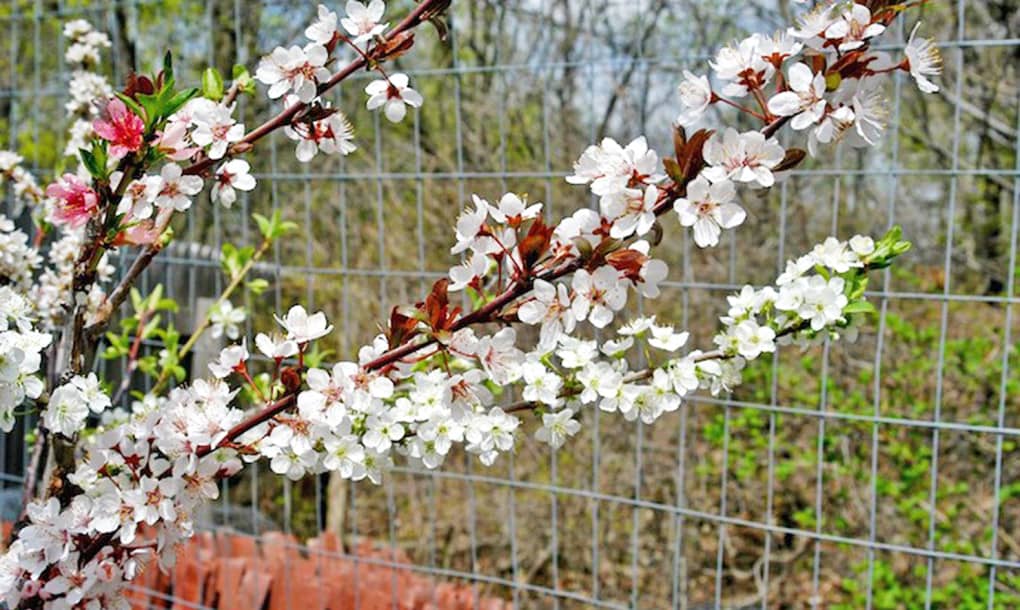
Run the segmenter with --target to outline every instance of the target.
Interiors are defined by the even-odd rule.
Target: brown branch
[[[285,109],[250,132],[240,141],[231,146],[227,157],[248,151],[255,143],[276,130],[289,125],[298,114],[310,105],[305,103],[297,103]],[[450,0],[425,0],[383,37],[385,42],[391,41],[404,32],[418,26],[426,19],[447,7]],[[360,55],[325,82],[318,85],[318,96],[333,88],[360,69],[370,65],[366,56]],[[219,161],[206,158],[191,165],[183,170],[185,174],[200,174]]]
[[[154,244],[141,253],[121,283],[108,300],[109,308],[97,322],[90,326],[90,337],[95,338],[105,329],[111,315],[124,301],[129,293],[132,284],[162,248],[162,245]],[[289,107],[250,132],[239,142],[232,146],[229,154],[233,155],[250,150],[252,145],[277,129],[287,126],[296,115],[309,104],[300,103]],[[391,40],[401,33],[419,25],[424,17],[437,10],[438,6],[445,4],[444,0],[427,0],[421,4],[384,37],[386,41]],[[368,64],[365,56],[360,56],[319,86],[318,91],[319,95],[331,89],[360,69]],[[206,158],[191,165],[184,169],[184,174],[200,174],[219,161]],[[229,104],[237,96],[239,89],[235,82],[228,92],[224,102]]]
[[[127,299],[135,281],[163,249],[162,241],[157,239],[157,241],[145,248],[137,257],[120,282],[102,305],[101,313],[97,321],[90,325],[86,329],[87,336],[93,340],[98,339],[108,326],[112,316]]]
[[[108,299],[103,311],[96,322],[88,327],[88,337],[93,340],[97,339],[108,325],[112,315],[128,296],[133,283],[159,253],[163,244],[153,244],[141,252],[124,278]],[[228,157],[249,151],[254,144],[274,131],[290,124],[293,118],[309,105],[304,103],[299,103],[285,109],[250,132],[239,142],[233,145],[228,152]],[[424,20],[442,10],[448,5],[448,0],[426,0],[420,4],[383,38],[389,42],[399,35],[421,24]],[[368,59],[364,56],[360,56],[317,87],[320,95],[333,88],[360,69],[368,65]],[[201,174],[218,162],[223,161],[206,158],[192,164],[183,170],[184,174],[195,175]],[[235,82],[228,91],[224,104],[232,103],[239,93],[239,86]],[[125,186],[129,180],[123,180]]]
[[[585,262],[578,257],[534,277],[529,276],[517,282],[491,301],[455,321],[449,330],[455,332],[472,325],[492,322],[497,318],[497,314],[506,306],[529,293],[536,278],[551,281],[570,274],[582,267]],[[423,340],[416,335],[403,344],[393,348],[363,365],[364,370],[371,371],[383,369],[436,343],[435,337],[428,337]],[[663,190],[654,209],[657,216],[661,216],[671,209],[671,201],[683,194],[683,187],[674,183],[671,187]],[[256,413],[236,426],[240,434],[271,418],[282,409],[267,413],[276,408],[271,406],[262,412]],[[762,131],[768,138],[788,121],[788,117],[782,117],[768,124]],[[728,357],[717,351],[703,353],[698,361]],[[787,332],[793,332],[799,328],[789,328]],[[646,375],[652,375],[650,369]],[[631,381],[642,379],[638,377]]]
[[[230,429],[222,440],[215,446],[204,446],[197,448],[196,453],[197,457],[201,458],[222,447],[257,426],[268,421],[292,406],[296,399],[296,394],[289,394],[267,406],[250,417],[240,422]]]

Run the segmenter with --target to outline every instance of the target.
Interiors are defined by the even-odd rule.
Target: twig
[[[134,283],[144,270],[150,265],[152,261],[163,249],[163,242],[157,238],[157,241],[145,248],[137,257],[120,282],[102,305],[102,313],[97,321],[87,327],[86,332],[89,338],[93,340],[98,339],[108,326],[112,316],[126,300]]]
[[[269,248],[272,242],[269,238],[265,238],[252,256],[236,274],[214,304],[210,306],[198,327],[193,332],[187,341],[178,351],[176,360],[179,362],[194,346],[210,325],[212,313],[226,301],[245,279],[248,273]],[[155,394],[162,390],[169,381],[171,370],[168,366],[162,372],[151,392]]]
[[[251,146],[277,129],[288,126],[299,113],[310,105],[306,103],[300,102],[288,107],[249,133],[240,141],[231,146],[227,156],[235,155],[250,150]],[[391,41],[404,32],[422,24],[422,19],[448,4],[448,0],[426,0],[420,4],[397,25],[384,36],[385,43]],[[324,83],[319,84],[317,94],[321,95],[333,88],[360,69],[367,66],[368,62],[364,55],[360,55]],[[185,174],[200,174],[219,161],[206,158],[184,169]]]

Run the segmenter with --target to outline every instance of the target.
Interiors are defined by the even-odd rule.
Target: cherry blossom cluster
[[[29,236],[18,228],[13,221],[0,213],[0,277],[4,278],[5,282],[25,293],[32,288],[33,272],[42,261],[36,249],[29,244]]]
[[[941,72],[941,57],[933,42],[916,36],[920,23],[912,30],[902,58],[895,59],[886,52],[870,50],[870,41],[884,32],[888,24],[904,7],[870,3],[878,8],[871,10],[866,4],[851,2],[822,3],[801,18],[796,26],[769,36],[755,34],[719,51],[711,63],[715,79],[722,86],[717,91],[706,76],[687,72],[679,90],[683,109],[677,120],[686,127],[698,123],[710,106],[721,103],[735,107],[764,122],[787,118],[795,131],[808,131],[807,148],[814,155],[819,144],[828,144],[845,138],[852,147],[875,145],[885,127],[887,106],[880,92],[883,77],[894,71],[909,72],[922,92],[931,93],[939,89],[930,79]],[[761,143],[746,143],[735,135],[726,134],[718,159],[729,159],[731,165],[758,152]],[[766,155],[760,163],[767,168],[779,162],[774,155]],[[743,104],[748,97],[756,109]],[[755,150],[743,151],[748,144]]]
[[[23,157],[13,152],[0,150],[0,186],[8,182],[11,186],[12,200],[13,204],[12,215],[16,217],[27,207],[34,207],[42,203],[45,197],[34,176],[23,167]]]
[[[45,264],[40,265],[34,283],[27,292],[32,303],[39,327],[50,332],[57,330],[64,324],[73,298],[73,281],[75,264],[86,240],[82,230],[70,230],[62,233],[58,239],[50,243],[45,258]],[[93,320],[107,296],[105,287],[113,277],[116,269],[109,261],[109,255],[103,255],[96,265],[96,281],[85,291],[79,293],[79,300],[88,312],[86,317],[89,321]]]
[[[100,63],[102,50],[112,46],[106,34],[95,30],[89,22],[81,19],[66,23],[63,30],[63,36],[70,42],[64,56],[71,74],[68,88],[70,98],[65,104],[65,110],[73,120],[69,128],[69,135],[63,155],[75,157],[93,135],[93,120],[99,115],[100,109],[98,101],[110,98],[113,94],[113,90],[107,79],[96,71]]]
[[[722,90],[689,73],[680,88],[682,112],[673,134],[674,151],[660,156],[641,136],[624,145],[609,137],[585,149],[567,179],[598,200],[553,223],[541,204],[511,191],[490,202],[477,194],[456,221],[451,252],[462,258],[421,302],[393,308],[383,331],[350,360],[325,365],[314,346],[334,330],[324,314],[296,305],[276,319],[279,328],[248,340],[242,327],[248,313],[229,298],[269,242],[286,232],[286,222],[255,216],[265,240],[257,250],[223,249],[229,286],[185,346],[171,326],[161,327],[154,313],[172,307],[158,290],[143,297],[130,284],[173,236],[167,229],[176,214],[186,213],[208,185],[211,197],[227,207],[257,185],[245,156],[263,136],[279,129],[297,143],[297,159],[355,152],[352,125],[322,95],[357,69],[368,68],[380,76],[366,87],[367,106],[398,122],[423,101],[403,73],[389,73],[383,65],[412,46],[411,28],[440,17],[449,1],[424,0],[394,27],[384,21],[385,3],[349,1],[342,16],[322,5],[303,45],[278,48],[260,62],[253,78],[241,67],[228,88],[215,70],[206,70],[201,88],[177,90],[170,55],[157,75],[132,77],[124,90],[94,98],[80,108],[96,108],[78,154],[82,166],[46,187],[47,219],[60,233],[49,245],[45,269],[16,275],[19,256],[39,267],[39,255],[12,223],[0,221],[0,342],[0,428],[9,429],[20,406],[39,409],[41,437],[79,457],[40,487],[0,565],[0,599],[12,608],[88,609],[129,608],[122,591],[145,565],[172,566],[178,544],[192,535],[199,504],[217,498],[219,480],[236,475],[245,464],[265,459],[271,471],[292,479],[325,472],[378,482],[397,459],[437,469],[456,446],[490,466],[527,432],[556,449],[581,430],[586,412],[597,409],[650,425],[699,390],[725,394],[741,383],[745,364],[784,345],[852,337],[871,308],[865,296],[869,275],[909,249],[896,228],[882,237],[830,238],[791,262],[771,287],[746,287],[730,297],[711,350],[689,346],[690,334],[654,317],[629,317],[628,301],[657,298],[670,269],[652,253],[674,215],[701,248],[718,245],[723,230],[736,228],[747,218],[739,189],[770,189],[805,158],[805,151],[780,145],[776,135],[783,126],[808,133],[808,149],[846,138],[871,143],[881,133],[876,78],[894,70],[910,71],[927,92],[937,71],[937,50],[912,36],[904,59],[896,64],[870,51],[869,44],[898,13],[881,2],[827,4],[775,38],[754,36],[720,52],[712,65]],[[127,383],[110,393],[85,360],[128,297],[135,310],[121,321],[125,334],[108,333],[109,353],[127,358]],[[204,330],[232,341],[209,366],[210,377],[182,385],[181,358]],[[238,95],[253,93],[257,79],[285,108],[251,131],[234,118]],[[709,105],[731,105],[761,121],[758,131],[692,129]],[[77,22],[67,29],[82,64],[95,65],[103,38]],[[112,292],[100,287],[113,273],[105,258],[113,249],[140,247],[138,258]],[[118,409],[136,367],[156,379],[153,389],[132,403],[130,412]],[[161,339],[167,349],[139,365],[142,339]],[[0,155],[0,171],[16,184],[20,158]],[[340,45],[355,54],[351,63],[339,68]]]
[[[271,99],[283,98],[285,106],[291,108],[303,103],[310,106],[298,120],[292,121],[285,131],[288,137],[298,142],[296,157],[300,162],[308,162],[318,153],[347,155],[355,150],[353,128],[344,114],[319,97],[322,89],[336,76],[329,67],[340,44],[347,46],[360,56],[373,59],[397,52],[384,37],[390,24],[382,22],[386,7],[382,0],[372,0],[367,4],[351,0],[345,6],[346,17],[341,18],[326,5],[318,5],[317,20],[305,29],[308,44],[279,47],[261,60],[255,75],[256,79],[269,87],[268,94]],[[388,74],[381,66],[374,66],[381,78],[370,83],[364,90],[368,96],[367,107],[370,111],[381,108],[390,121],[399,123],[406,115],[407,107],[420,107],[424,98],[409,86],[409,78],[403,73]]]
[[[63,508],[56,497],[28,505],[29,522],[0,562],[0,589],[9,607],[15,608],[27,600],[45,600],[44,607],[58,609],[82,608],[97,609],[131,608],[123,596],[126,584],[155,557],[163,569],[173,565],[176,545],[193,532],[191,518],[198,504],[218,497],[217,479],[239,472],[241,464],[232,451],[224,449],[199,457],[194,448],[217,443],[225,433],[223,426],[240,419],[242,412],[228,406],[234,394],[223,383],[198,381],[189,389],[174,389],[168,398],[146,402],[129,421],[100,433],[83,447],[87,455],[67,479],[83,491]],[[72,433],[79,428],[99,394],[94,377],[77,377],[55,390],[51,399],[59,405],[58,414],[46,414],[56,431]]]
[[[12,219],[0,214],[0,280],[18,289],[21,294],[27,296],[39,328],[51,331],[62,324],[71,296],[74,264],[84,242],[84,236],[80,226],[69,226],[45,249],[45,257],[40,254],[40,250],[24,231],[20,230]],[[0,150],[0,166],[9,161],[13,164],[6,174],[12,176],[15,201],[29,201],[33,209],[37,204],[47,208],[53,203],[35,184],[34,178],[20,166],[21,157]],[[98,281],[89,288],[84,299],[93,313],[106,295],[101,284],[111,278],[114,270],[104,255],[96,267]],[[70,185],[64,183],[47,191],[71,189],[84,184],[75,176]],[[82,205],[87,205],[85,195],[80,198]],[[19,213],[20,203],[13,211]]]
[[[542,417],[534,436],[556,448],[580,430],[579,412],[592,407],[650,424],[664,413],[676,410],[685,396],[703,387],[716,394],[738,386],[745,363],[775,349],[775,341],[802,342],[840,334],[852,322],[850,303],[860,297],[867,268],[883,265],[906,247],[893,232],[878,244],[863,235],[844,243],[832,238],[790,264],[775,286],[756,290],[749,285],[732,297],[715,352],[682,351],[689,335],[647,317],[632,319],[602,343],[559,332],[524,351],[512,326],[479,336],[471,327],[456,330],[445,343],[425,347],[413,361],[394,361],[393,366],[373,367],[390,349],[385,334],[360,349],[357,361],[304,370],[306,389],[298,391],[283,362],[302,357],[312,343],[333,331],[324,315],[295,306],[279,320],[281,334],[256,336],[257,349],[276,366],[269,383],[259,386],[248,369],[251,357],[244,343],[227,347],[209,367],[213,377],[137,403],[126,422],[100,430],[83,448],[87,456],[69,479],[83,491],[65,508],[55,498],[29,506],[30,522],[0,565],[0,579],[10,606],[35,596],[70,603],[48,607],[121,607],[120,586],[153,557],[163,568],[173,566],[175,546],[193,533],[192,516],[198,504],[218,497],[217,480],[237,474],[245,462],[266,458],[272,471],[296,480],[310,473],[334,472],[347,479],[379,481],[397,454],[432,469],[439,467],[456,444],[488,464],[513,448],[524,423],[515,413],[536,410]],[[69,437],[83,429],[89,414],[110,406],[94,374],[74,377],[53,391],[45,417],[50,430]],[[258,392],[273,416],[253,420],[236,406],[238,393],[246,383]],[[492,389],[520,385],[522,402],[499,406]],[[645,368],[630,369],[635,351],[662,355]]]
[[[15,205],[11,212],[16,219],[26,206],[36,215],[60,226],[55,240],[45,248],[46,257],[40,255],[42,227],[33,242],[10,220],[0,215],[0,262],[0,277],[18,287],[22,294],[28,296],[39,329],[53,330],[62,324],[71,300],[74,262],[85,240],[82,217],[98,208],[98,199],[94,191],[87,186],[84,169],[69,173],[43,190],[38,186],[34,176],[22,166],[22,157],[10,151],[0,151],[0,182],[10,181]],[[97,31],[87,21],[76,20],[66,23],[63,33],[70,43],[64,57],[73,73],[69,86],[70,99],[64,107],[72,119],[65,155],[75,155],[94,134],[92,122],[99,112],[98,99],[112,95],[112,89],[104,77],[94,72],[100,62],[102,49],[111,47],[107,35]],[[112,276],[113,268],[104,256],[96,267],[98,281],[90,286],[83,299],[93,312],[106,295],[100,284]]]
[[[35,329],[33,308],[30,302],[10,286],[0,286],[0,430],[10,433],[15,421],[15,410],[28,399],[39,399],[45,388],[45,383],[39,374],[42,363],[42,352],[51,342],[52,336]]]

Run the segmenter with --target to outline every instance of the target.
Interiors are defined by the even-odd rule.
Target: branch
[[[269,405],[257,413],[257,417],[249,418],[233,427],[221,441],[215,446],[208,446],[198,447],[195,452],[197,457],[201,458],[224,446],[241,435],[248,430],[270,419],[290,407],[294,402],[296,398],[295,394],[290,394]],[[79,566],[85,566],[100,553],[102,549],[113,542],[114,538],[113,534],[103,534],[92,541],[79,556]]]
[[[101,313],[97,321],[86,328],[86,335],[93,340],[97,340],[108,326],[112,316],[127,299],[134,283],[144,270],[150,265],[152,261],[162,250],[164,246],[161,240],[157,241],[147,247],[140,253],[112,293],[107,298],[102,307]]]
[[[222,440],[214,446],[204,446],[196,449],[197,458],[201,458],[226,445],[253,428],[268,421],[292,406],[296,399],[296,394],[290,394],[270,404],[250,417],[240,422],[230,429]]]
[[[163,244],[153,244],[140,253],[125,276],[110,296],[99,319],[86,329],[88,338],[92,340],[98,339],[108,326],[112,315],[126,299],[133,284],[163,248]],[[296,115],[309,106],[303,102],[287,108],[247,134],[241,141],[232,146],[228,153],[228,157],[249,151],[255,143],[274,131],[288,125]],[[383,37],[387,42],[406,31],[418,26],[426,19],[444,10],[449,5],[449,0],[425,0],[403,19],[399,24]],[[368,61],[365,56],[360,56],[318,87],[319,96],[332,89],[359,69],[368,65]],[[207,158],[194,163],[183,170],[185,174],[197,175],[204,172],[213,165],[223,160],[215,160]],[[236,82],[228,91],[224,103],[230,104],[240,92]],[[124,180],[124,186],[130,181]]]
[[[306,103],[297,103],[285,109],[250,132],[240,141],[230,147],[227,157],[248,151],[257,142],[274,131],[290,124],[294,117],[310,105]],[[418,26],[426,19],[446,9],[451,0],[425,0],[382,38],[386,42],[390,42],[402,33]],[[320,96],[331,89],[363,67],[368,67],[369,63],[365,56],[359,56],[325,82],[318,85],[318,92]],[[220,161],[206,158],[191,165],[183,170],[185,174],[200,174]]]

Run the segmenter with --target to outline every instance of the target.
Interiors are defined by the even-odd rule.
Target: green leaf
[[[271,225],[270,220],[258,213],[253,213],[253,218],[256,222],[259,228],[260,232],[263,237],[268,239],[271,233]]]
[[[835,72],[825,75],[825,79],[826,87],[827,91],[835,91],[840,85],[842,80],[841,76],[838,72]]]
[[[232,277],[239,268],[237,261],[237,249],[233,244],[225,243],[221,249],[221,266],[225,274]]]
[[[168,50],[167,51],[164,56],[163,62],[163,66],[164,82],[172,81],[174,77],[172,51]]]
[[[115,96],[119,99],[135,114],[144,120],[146,119],[146,115],[144,109],[132,98],[120,92],[115,92]]]
[[[155,309],[161,311],[167,311],[176,313],[179,310],[179,306],[175,300],[168,298],[164,299],[160,299],[157,303]]]
[[[143,307],[143,301],[139,291],[133,287],[130,291],[130,297],[132,304],[133,308],[136,313],[141,311]]]
[[[146,123],[147,127],[151,126],[161,115],[160,111],[162,104],[159,95],[146,94],[138,93],[137,100],[144,110],[144,115],[147,119]]]
[[[209,67],[203,72],[202,79],[202,96],[215,101],[220,101],[224,95],[224,82],[222,76],[217,69],[213,67]]]
[[[254,94],[256,90],[254,80],[245,66],[239,64],[233,66],[232,75],[234,81],[238,88],[239,92],[247,94]]]
[[[847,305],[844,309],[845,314],[867,313],[871,314],[876,313],[876,309],[872,303],[862,300],[855,301]]]
[[[106,164],[107,160],[105,145],[98,141],[93,141],[91,150],[85,149],[79,149],[80,157],[89,174],[97,181],[101,181],[106,179],[108,175]]]
[[[158,328],[160,323],[160,316],[156,315],[151,321],[147,323],[146,327],[143,329],[142,334],[143,339],[147,339],[151,337]]]
[[[162,110],[164,116],[169,116],[174,113],[190,100],[199,95],[200,92],[198,88],[192,88],[186,89],[172,96],[165,104]]]
[[[268,281],[262,278],[258,278],[247,282],[246,287],[252,292],[256,295],[260,295],[268,289],[269,285]]]
[[[265,239],[270,240],[276,239],[291,231],[295,230],[298,226],[296,223],[282,220],[282,212],[277,209],[269,219],[257,213],[252,215],[259,228],[260,232]]]
[[[155,305],[162,299],[163,291],[164,288],[162,284],[156,284],[149,296],[147,300],[147,309],[154,309]]]

